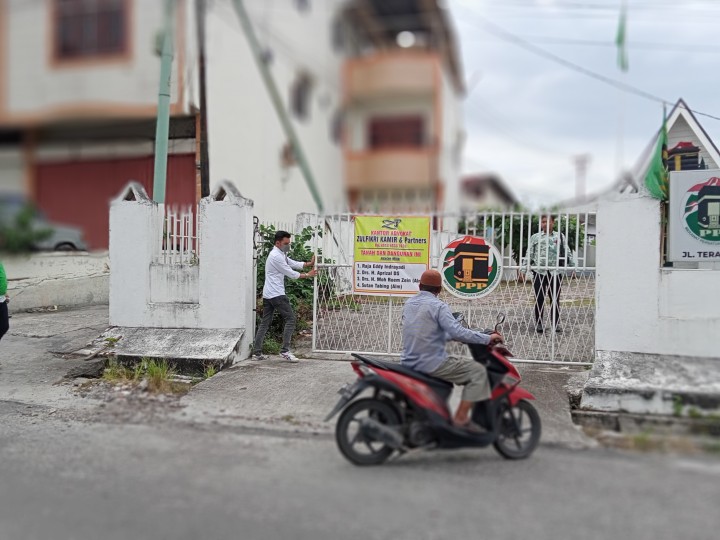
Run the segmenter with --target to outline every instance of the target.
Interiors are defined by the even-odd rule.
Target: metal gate
[[[482,236],[499,250],[503,259],[503,275],[500,283],[487,297],[471,300],[458,299],[443,290],[441,297],[455,311],[462,311],[471,327],[491,327],[498,313],[507,315],[503,333],[516,361],[548,363],[589,364],[594,360],[595,312],[595,213],[552,213],[555,225],[570,250],[566,267],[558,255],[554,261],[546,245],[545,259],[532,262],[528,273],[527,248],[533,236],[541,231],[542,214],[489,212],[469,215],[431,215],[431,268],[437,268],[444,247],[457,237],[465,235]],[[401,327],[404,298],[357,295],[353,294],[354,215],[349,214],[317,217],[316,227],[323,233],[316,238],[316,250],[319,271],[314,298],[313,352],[351,352],[396,356],[402,351]],[[557,321],[549,298],[549,283],[559,292],[559,317]],[[535,323],[544,297],[540,334]],[[451,344],[454,353],[464,354],[467,348]],[[545,293],[538,297],[535,290]]]

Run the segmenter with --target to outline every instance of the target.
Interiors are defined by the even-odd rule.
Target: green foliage
[[[159,361],[147,358],[143,358],[141,363],[143,366],[151,388],[155,388],[159,390],[168,380],[174,374],[174,370],[169,365],[167,361],[163,359]]]
[[[0,221],[0,251],[6,251],[10,253],[20,253],[32,251],[37,243],[47,239],[52,235],[53,231],[48,228],[36,229],[34,222],[35,210],[33,206],[28,204],[23,207],[12,220],[6,221]]]
[[[134,386],[140,383],[143,379],[147,380],[147,388],[149,392],[167,394],[184,393],[188,390],[185,385],[175,383],[172,379],[177,373],[165,359],[159,360],[144,357],[131,368],[114,358],[110,360],[103,374],[103,379],[113,384],[126,384]]]
[[[276,355],[280,353],[282,336],[282,330],[280,330],[280,338],[276,337],[277,332],[271,336],[269,331],[266,335],[265,340],[263,344],[263,352],[267,354]]]
[[[138,380],[132,370],[123,365],[113,358],[111,358],[103,374],[103,379],[108,382],[117,383],[133,381]]]
[[[682,416],[684,407],[682,396],[676,394],[673,398],[673,415],[677,417]]]
[[[104,340],[106,343],[106,348],[111,348],[115,347],[115,346],[120,339],[121,338],[113,337],[108,337]]]
[[[215,366],[211,364],[210,364],[205,367],[203,375],[205,379],[208,379],[214,376],[217,372],[217,370]]]

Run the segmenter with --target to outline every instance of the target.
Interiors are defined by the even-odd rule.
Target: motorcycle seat
[[[407,376],[422,382],[442,392],[446,392],[454,387],[453,383],[407,368],[398,363],[385,361],[353,353],[352,356],[372,366],[387,370]]]

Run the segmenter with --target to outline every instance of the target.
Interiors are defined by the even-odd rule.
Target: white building
[[[344,66],[343,83],[346,123],[344,146],[346,184],[352,208],[364,211],[413,210],[458,211],[460,201],[460,161],[465,137],[460,109],[464,86],[458,50],[449,14],[434,1],[406,0],[387,2],[372,0],[348,2],[344,13],[349,32],[350,57]]]
[[[434,0],[353,0],[330,2],[311,0],[278,0],[274,2],[244,1],[273,76],[306,154],[326,211],[381,208],[377,201],[399,200],[428,209],[456,208],[459,201],[459,162],[464,138],[459,110],[463,79],[448,13]],[[35,202],[54,221],[82,226],[91,249],[107,247],[108,203],[131,178],[152,191],[155,127],[160,62],[155,46],[163,25],[163,2],[156,0],[0,0],[0,192],[18,193]],[[254,200],[256,214],[264,221],[292,221],[297,213],[318,210],[294,158],[230,0],[207,2],[206,49],[210,190],[224,178],[233,181],[244,196]],[[177,0],[175,18],[175,53],[172,72],[170,146],[166,203],[196,205],[201,191],[199,168],[199,78],[196,0]]]

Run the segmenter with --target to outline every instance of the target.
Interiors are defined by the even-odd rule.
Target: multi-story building
[[[459,163],[464,134],[458,108],[464,85],[449,17],[436,0],[352,0],[329,2],[310,0],[244,1],[263,50],[263,59],[276,83],[307,158],[326,211],[386,209],[389,205],[435,210],[457,205],[459,197]],[[51,220],[83,227],[91,249],[105,249],[108,239],[108,203],[129,179],[142,182],[151,193],[160,62],[156,46],[165,21],[161,0],[0,0],[0,192],[20,193],[36,203]],[[205,79],[209,148],[210,188],[225,178],[236,183],[243,195],[254,200],[256,213],[264,221],[292,221],[297,213],[318,210],[282,128],[233,7],[233,0],[206,1]],[[200,94],[197,0],[176,0],[174,57],[172,75],[167,204],[194,204],[200,196],[199,158]]]
[[[464,134],[460,109],[464,88],[463,78],[455,36],[447,11],[436,0],[349,1],[343,12],[348,31],[348,57],[343,67],[343,97],[346,128],[344,143],[345,180],[351,208],[363,211],[400,210],[458,210],[460,194],[459,175]]]

